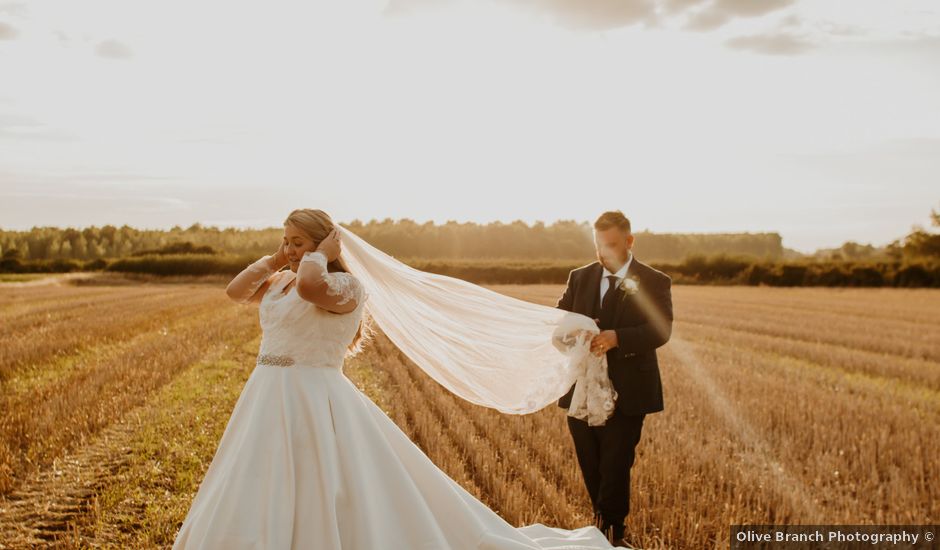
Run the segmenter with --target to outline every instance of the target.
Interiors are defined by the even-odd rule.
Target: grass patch
[[[86,541],[98,539],[127,548],[139,548],[172,545],[174,537],[190,506],[193,497],[211,461],[235,403],[253,367],[261,337],[242,343],[229,343],[218,356],[197,362],[156,393],[144,407],[125,421],[137,424],[134,437],[128,443],[131,458],[128,464],[98,496],[92,507],[93,512],[78,528]]]

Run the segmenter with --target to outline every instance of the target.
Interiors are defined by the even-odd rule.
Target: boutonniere
[[[632,277],[624,277],[622,281],[620,282],[619,287],[624,293],[624,297],[629,296],[636,294],[639,290],[639,281]]]

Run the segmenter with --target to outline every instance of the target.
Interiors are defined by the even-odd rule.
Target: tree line
[[[579,261],[593,258],[592,226],[588,222],[558,221],[549,225],[539,222],[529,225],[522,221],[481,224],[472,222],[418,223],[408,219],[358,221],[342,224],[371,244],[398,258],[433,260],[564,260]],[[243,229],[203,226],[197,223],[185,229],[177,226],[167,230],[151,230],[109,225],[82,228],[35,227],[28,231],[0,231],[0,252],[5,257],[15,257],[21,260],[87,260],[123,258],[142,254],[209,253],[259,256],[273,251],[281,241],[283,228]],[[649,261],[680,261],[692,254],[727,254],[764,259],[780,259],[784,253],[781,236],[776,233],[672,234],[637,231],[635,254]]]
[[[701,284],[737,284],[787,286],[877,286],[940,287],[940,233],[916,225],[908,235],[880,248],[849,242],[840,247],[797,258],[785,254],[778,234],[669,234],[637,233],[636,256],[670,274],[676,283]],[[34,228],[27,232],[0,232],[0,272],[59,272],[100,270],[158,275],[234,275],[259,256],[273,252],[281,239],[282,229],[223,229],[195,224],[186,229],[175,227],[167,231],[108,226],[82,229]],[[590,226],[587,222],[560,221],[547,226],[539,222],[531,226],[523,222],[479,224],[450,222],[442,225],[389,220],[343,224],[368,242],[418,269],[457,277],[476,283],[564,283],[570,270],[595,260]],[[940,213],[931,210],[932,227],[940,227]]]

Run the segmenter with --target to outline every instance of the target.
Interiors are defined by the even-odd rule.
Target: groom
[[[589,426],[586,421],[567,416],[567,420],[586,487],[593,505],[595,523],[615,545],[628,546],[624,538],[624,521],[629,512],[630,474],[645,415],[664,410],[662,390],[656,350],[670,339],[672,324],[671,277],[634,258],[632,254],[634,239],[629,221],[620,210],[604,212],[595,220],[593,234],[598,261],[570,271],[566,289],[555,307],[593,317],[602,331],[591,341],[591,351],[598,355],[607,353],[608,374],[618,395],[614,413],[603,426]],[[557,402],[560,407],[569,407],[574,387]]]

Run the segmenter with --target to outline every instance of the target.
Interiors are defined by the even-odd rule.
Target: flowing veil
[[[361,281],[367,292],[366,311],[392,342],[423,371],[450,391],[467,401],[511,414],[527,414],[541,409],[557,400],[577,382],[568,414],[588,421],[592,425],[603,424],[613,411],[616,394],[608,377],[606,356],[597,357],[589,352],[590,338],[599,331],[593,319],[583,315],[510,297],[457,278],[425,272],[411,267],[372,246],[348,229],[336,224],[342,245],[341,257],[351,273]]]

